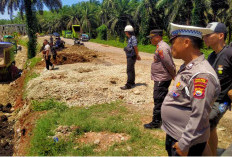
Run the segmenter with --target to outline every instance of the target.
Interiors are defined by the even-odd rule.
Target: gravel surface
[[[128,104],[138,105],[141,109],[147,108],[148,104],[152,109],[153,105],[153,82],[150,78],[150,66],[152,62],[153,55],[151,54],[140,52],[142,60],[137,62],[135,67],[136,71],[136,86],[132,89],[123,91],[119,88],[126,83],[127,76],[126,73],[126,58],[123,50],[119,48],[88,42],[85,42],[84,45],[88,48],[97,51],[98,57],[97,59],[89,63],[79,63],[67,65],[57,66],[58,70],[51,71],[41,70],[37,72],[41,75],[31,81],[30,81],[27,87],[27,99],[40,100],[50,98],[54,98],[62,102],[66,102],[68,106],[87,106],[95,104],[108,103],[114,101],[123,99]],[[67,44],[73,44],[73,39],[64,39]],[[182,62],[176,59],[179,67]],[[41,41],[46,37],[38,39]]]

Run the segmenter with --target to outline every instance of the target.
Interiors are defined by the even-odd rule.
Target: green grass
[[[126,42],[123,43],[116,40],[104,40],[96,39],[92,39],[89,41],[102,44],[116,47],[120,48],[124,48],[127,44]],[[154,53],[154,52],[156,48],[155,46],[151,45],[144,45],[138,44],[138,47],[139,51],[144,52],[150,53]],[[208,55],[214,50],[210,49],[207,49],[205,46],[202,50],[201,48],[201,52],[204,53],[206,59],[207,57],[208,59]],[[164,40],[167,42],[167,41],[166,37],[167,38],[166,36]]]
[[[31,80],[40,76],[40,74],[33,72],[28,72],[26,75],[24,82],[24,86],[26,87],[27,83]]]
[[[151,130],[143,130],[141,120],[141,114],[133,112],[129,110],[119,102],[115,102],[110,104],[105,104],[92,106],[87,108],[81,107],[64,108],[60,109],[60,103],[53,101],[53,105],[48,105],[50,103],[45,103],[47,107],[42,107],[42,109],[39,106],[39,110],[44,110],[46,108],[50,110],[42,118],[37,121],[37,124],[33,132],[33,136],[32,137],[28,155],[35,156],[43,156],[47,155],[54,156],[58,155],[81,156],[92,155],[96,156],[101,155],[107,155],[113,156],[117,155],[124,156],[133,156],[162,155],[166,155],[164,147],[164,141],[154,137]],[[116,143],[107,150],[105,151],[95,152],[96,145],[92,144],[85,144],[74,142],[85,132],[89,132],[91,131],[98,132],[105,131],[115,133],[124,133],[129,134],[131,138],[127,141],[120,143]],[[51,137],[55,135],[54,131],[57,127],[62,125],[66,125],[69,126],[74,125],[80,127],[70,137],[70,138],[65,141],[61,139],[56,143]],[[132,147],[132,151],[129,151],[125,148],[128,146]],[[79,147],[75,150],[74,147]],[[51,106],[54,108],[51,110]]]
[[[28,39],[24,39],[20,38],[18,41],[18,44],[23,46],[26,47],[27,47],[27,45]]]
[[[26,63],[24,68],[30,67],[29,68],[31,69],[35,67],[37,63],[38,63],[43,59],[40,57],[35,57],[31,59],[28,59]]]
[[[26,75],[24,81],[23,90],[24,88],[23,93],[23,99],[25,99],[27,95],[26,88],[29,81],[40,76],[41,75],[32,71],[34,70],[32,70],[36,65],[36,64],[42,60],[43,59],[39,57],[35,57],[31,59],[28,59],[24,66],[24,70],[25,69],[29,68],[29,72],[28,70],[25,75]]]
[[[39,76],[40,75],[34,72],[32,72],[32,70],[36,65],[36,64],[42,60],[42,58],[39,58],[35,57],[31,59],[28,59],[26,63],[24,68],[29,68],[29,70],[26,74],[26,76],[24,81],[24,85],[26,88],[27,83],[31,80]]]
[[[55,109],[64,110],[68,107],[63,104],[65,103],[61,103],[56,101],[52,99],[48,99],[48,100],[41,102],[36,100],[32,101],[31,106],[32,104],[32,110],[35,111],[41,111]]]
[[[106,40],[108,41],[104,40],[96,39],[92,39],[89,41],[102,44],[106,45],[115,46],[113,47],[123,48],[127,46],[127,44],[125,41],[124,43],[114,40]],[[138,47],[139,51],[150,53],[154,53],[156,47],[152,45],[143,45],[139,44]]]
[[[23,46],[26,47],[27,47],[28,39],[27,37],[26,39],[24,38],[25,39],[19,38],[18,40],[18,44]],[[38,53],[39,53],[42,46],[43,45],[37,42],[36,51]]]

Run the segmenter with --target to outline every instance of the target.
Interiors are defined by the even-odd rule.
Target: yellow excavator
[[[0,82],[8,82],[13,80],[21,75],[21,71],[15,66],[15,49],[12,43],[8,42],[0,42]]]

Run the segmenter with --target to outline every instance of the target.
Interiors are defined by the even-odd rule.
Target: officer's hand
[[[138,54],[136,57],[137,60],[141,60],[141,58]]]
[[[228,95],[232,102],[232,89],[228,91]]]
[[[178,142],[176,142],[173,146],[173,148],[175,148],[177,153],[181,156],[187,156],[188,154],[188,152],[182,152],[179,147]]]

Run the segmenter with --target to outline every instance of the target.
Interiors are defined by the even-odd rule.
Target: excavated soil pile
[[[66,48],[61,51],[57,51],[57,53],[56,60],[52,59],[52,62],[56,65],[70,64],[82,62],[90,62],[94,59],[98,57],[97,56],[96,52],[87,48],[83,46],[77,46],[75,45],[71,46],[67,45]],[[42,62],[38,64],[44,66],[45,66],[45,62]]]
[[[87,48],[83,46],[79,46],[73,45],[74,46],[69,46],[60,53],[58,51],[57,61],[59,65],[59,61],[62,64],[68,64],[80,62],[89,62],[93,60],[95,58],[97,58],[97,56],[96,52]]]

